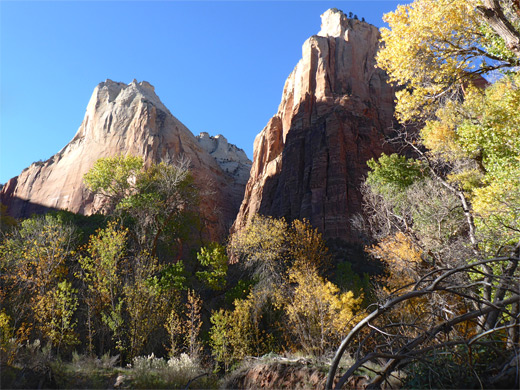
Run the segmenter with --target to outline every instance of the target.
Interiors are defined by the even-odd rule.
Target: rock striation
[[[284,217],[289,220],[306,218],[323,233],[326,239],[337,238],[352,242],[356,242],[356,234],[351,230],[349,221],[353,214],[361,211],[360,185],[367,171],[366,161],[390,149],[383,141],[392,131],[394,124],[394,90],[387,82],[388,78],[383,71],[375,67],[375,57],[378,47],[379,32],[376,27],[364,22],[347,18],[340,10],[330,9],[323,14],[321,31],[307,40],[302,46],[302,57],[286,81],[278,111],[255,139],[253,163],[243,202],[233,228],[239,229],[245,226],[256,213],[278,217]]]
[[[241,174],[236,177],[221,167],[219,160],[225,153],[214,158],[199,141],[161,102],[152,85],[145,81],[139,83],[135,80],[128,84],[107,80],[96,87],[88,104],[84,119],[75,136],[63,149],[47,161],[34,163],[19,175],[6,183],[0,193],[0,201],[8,207],[8,213],[15,217],[25,217],[51,209],[62,209],[87,215],[100,211],[102,207],[102,200],[92,196],[83,184],[83,177],[98,158],[117,155],[133,155],[142,156],[146,162],[173,162],[180,157],[189,159],[195,180],[205,193],[209,193],[202,205],[206,219],[210,225],[211,235],[215,238],[223,236],[235,218],[245,187],[244,177],[251,164],[245,155],[240,155],[239,150],[226,142],[230,157],[236,151],[235,170]]]

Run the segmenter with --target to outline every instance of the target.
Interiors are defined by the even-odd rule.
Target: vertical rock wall
[[[375,66],[375,57],[378,47],[379,32],[377,28],[364,22],[347,18],[340,10],[328,10],[322,16],[322,28],[318,35],[310,37],[303,45],[302,58],[286,81],[278,111],[255,140],[253,165],[245,196],[233,229],[239,229],[245,226],[256,213],[289,219],[306,218],[323,232],[325,238],[338,238],[348,241],[355,241],[355,234],[351,231],[349,221],[353,214],[361,211],[360,185],[367,171],[366,160],[378,156],[384,151],[390,151],[384,142],[384,137],[392,133],[394,108],[394,90],[388,83],[386,74]]]

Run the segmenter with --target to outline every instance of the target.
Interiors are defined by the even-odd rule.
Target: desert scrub
[[[153,388],[157,389],[174,388],[189,388],[190,383],[197,388],[217,388],[217,379],[211,374],[209,370],[204,369],[199,363],[193,360],[186,354],[182,354],[178,357],[173,357],[168,360],[161,358],[157,358],[152,354],[148,356],[142,356],[134,358],[131,365],[128,366],[128,374],[130,378],[132,388],[141,389],[148,389]]]
[[[94,356],[82,355],[72,352],[72,361],[65,362],[58,359],[52,362],[51,366],[56,378],[56,381],[60,389],[79,389],[110,388],[114,385],[115,379],[124,369],[117,367],[119,356],[111,356],[107,353],[98,358]]]

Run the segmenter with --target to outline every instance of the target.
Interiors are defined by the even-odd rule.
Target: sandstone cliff
[[[384,139],[391,131],[393,124],[394,102],[394,91],[387,83],[387,78],[384,72],[375,67],[375,56],[378,46],[379,32],[377,28],[364,22],[347,18],[341,11],[330,9],[322,15],[322,28],[318,35],[310,37],[303,45],[301,59],[286,81],[278,111],[255,139],[253,164],[245,196],[233,229],[240,229],[257,213],[290,219],[306,218],[323,232],[325,238],[338,238],[348,241],[355,241],[355,235],[349,227],[349,220],[353,214],[361,210],[360,184],[367,171],[366,160],[379,155],[385,148]]]
[[[233,209],[238,210],[244,196],[245,187],[248,181],[252,163],[243,150],[234,145],[229,143],[227,139],[222,135],[210,136],[206,131],[196,136],[200,146],[213,157],[224,173],[230,177],[232,185],[230,191],[232,195],[229,200],[233,202]]]
[[[245,185],[243,177],[238,180],[230,173],[221,168],[216,159],[200,145],[197,139],[162,103],[154,91],[154,87],[145,81],[126,84],[107,80],[96,87],[88,104],[84,119],[72,141],[47,161],[35,163],[5,184],[0,193],[0,201],[7,205],[9,214],[15,217],[25,217],[51,209],[63,209],[88,215],[100,210],[102,200],[93,197],[83,185],[82,177],[98,158],[117,155],[141,155],[147,162],[172,161],[182,156],[191,160],[191,167],[196,181],[203,190],[212,194],[203,202],[204,215],[209,221],[213,235],[222,236],[235,218]],[[247,171],[250,163],[246,158],[237,162],[237,167],[245,164],[243,171]]]

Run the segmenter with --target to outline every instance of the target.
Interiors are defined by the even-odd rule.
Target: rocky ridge
[[[88,215],[99,211],[102,207],[102,200],[91,195],[83,183],[83,176],[98,158],[117,155],[133,155],[142,156],[146,162],[172,162],[180,158],[189,158],[196,183],[207,193],[212,194],[202,201],[203,212],[210,225],[210,229],[214,238],[223,236],[235,218],[243,194],[244,182],[243,176],[251,162],[243,155],[236,159],[236,168],[243,175],[237,178],[222,168],[214,157],[200,144],[198,140],[164,105],[156,94],[153,86],[145,81],[139,83],[135,80],[128,84],[107,80],[96,87],[88,104],[84,119],[73,139],[59,152],[46,161],[34,163],[18,176],[9,180],[0,191],[0,201],[8,207],[8,213],[15,217],[25,217],[51,209],[61,209]],[[230,151],[233,146],[228,144]]]
[[[337,238],[351,242],[356,241],[356,234],[351,230],[349,221],[353,214],[361,211],[360,185],[367,171],[366,161],[390,149],[383,141],[392,132],[394,107],[394,90],[387,82],[387,75],[375,66],[375,57],[378,47],[379,32],[376,27],[364,22],[347,18],[340,10],[330,9],[323,14],[321,31],[307,40],[302,46],[302,57],[286,81],[278,111],[255,139],[253,165],[240,211],[234,225],[235,230],[244,227],[256,213],[278,217],[284,217],[289,220],[306,218],[323,232],[325,238]]]
[[[196,138],[200,146],[213,157],[224,173],[232,178],[232,187],[234,206],[238,211],[244,195],[245,187],[248,181],[252,163],[243,150],[234,145],[229,143],[227,139],[222,135],[211,136],[206,132],[201,132]]]

